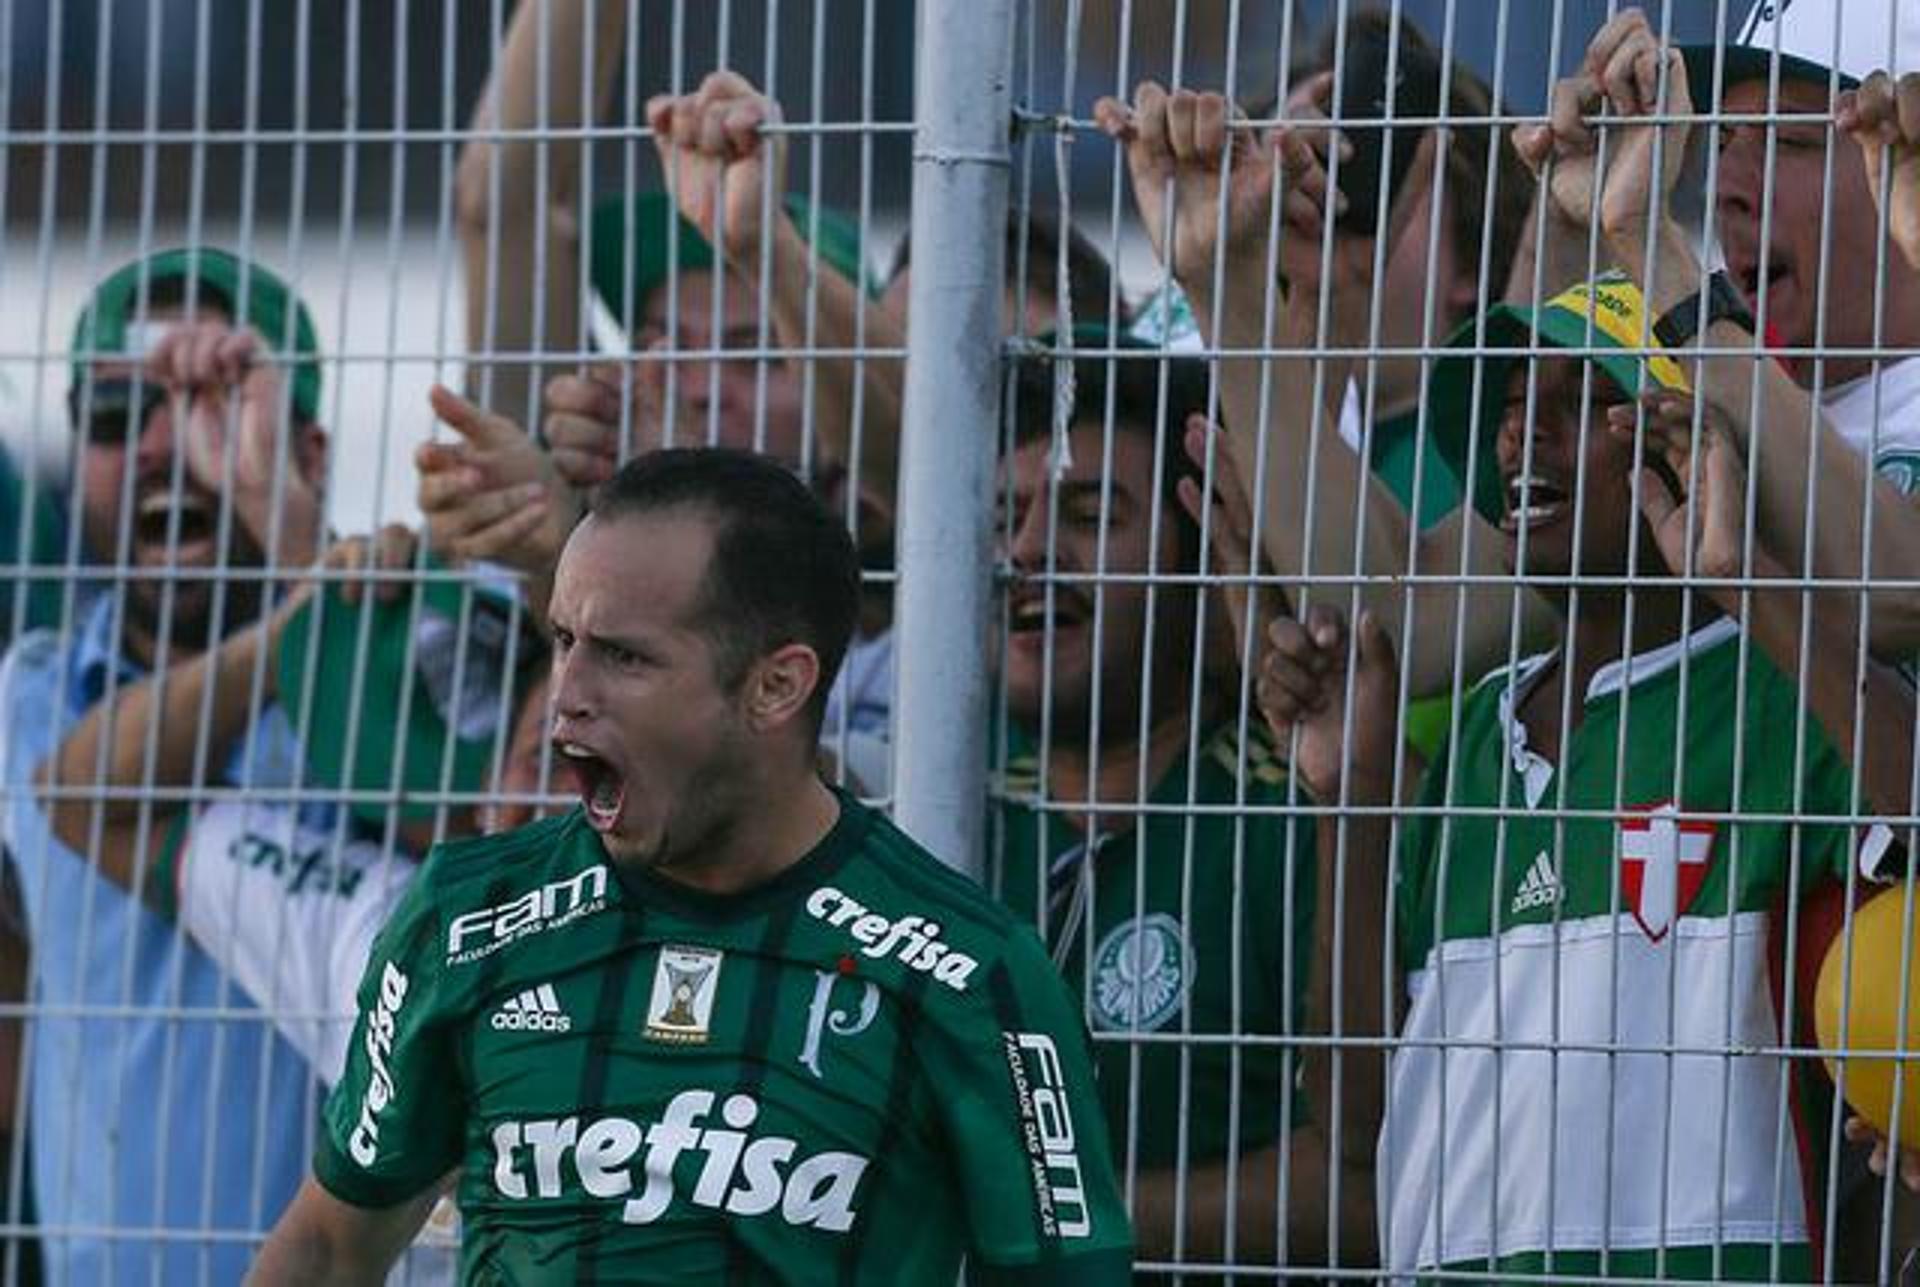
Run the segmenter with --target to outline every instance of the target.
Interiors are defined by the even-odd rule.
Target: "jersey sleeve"
[[[936,1029],[926,1068],[940,1113],[970,1236],[969,1282],[980,1284],[1124,1284],[1131,1280],[1131,1231],[1113,1168],[1086,1032],[1073,1001],[1031,930],[1011,928],[1007,952],[980,982],[983,994],[962,1005],[929,1013]]]
[[[226,800],[178,817],[148,878],[148,902],[173,920],[270,1016],[275,1027],[329,1087],[340,1078],[355,1010],[356,990],[378,934],[399,903],[416,865],[411,860],[371,845],[300,827],[294,810],[278,805]]]
[[[327,1099],[314,1166],[316,1178],[333,1196],[358,1207],[383,1208],[411,1199],[441,1179],[460,1159],[467,1098],[457,1089],[457,1016],[448,1012],[439,922],[425,876],[416,879],[374,946],[359,988],[358,1014],[348,1043],[343,1074]]]

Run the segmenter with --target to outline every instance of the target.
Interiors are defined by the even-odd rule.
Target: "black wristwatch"
[[[1701,332],[1718,320],[1730,321],[1751,333],[1755,330],[1755,317],[1723,269],[1708,276],[1703,317],[1699,291],[1691,291],[1678,303],[1654,322],[1652,329],[1655,336],[1666,349],[1684,348]]]

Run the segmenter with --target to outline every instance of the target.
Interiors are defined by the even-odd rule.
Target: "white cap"
[[[1782,57],[1782,74],[1806,78],[1814,70],[1835,70],[1855,84],[1881,69],[1897,75],[1920,71],[1920,0],[1757,0],[1737,35],[1735,43],[1770,56],[1776,49]],[[1785,60],[1798,59],[1812,67],[1790,67]],[[1728,63],[1728,82],[1734,80],[1734,66]]]

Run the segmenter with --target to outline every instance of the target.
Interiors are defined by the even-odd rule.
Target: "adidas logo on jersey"
[[[571,1018],[562,1010],[553,987],[549,982],[507,999],[491,1017],[491,1028],[502,1031],[537,1031],[553,1033],[565,1033],[571,1029]]]
[[[500,1122],[490,1133],[496,1160],[491,1172],[497,1193],[511,1201],[559,1198],[569,1176],[590,1196],[623,1200],[622,1220],[631,1224],[650,1224],[662,1219],[680,1193],[675,1170],[682,1154],[705,1154],[689,1199],[695,1205],[749,1218],[777,1212],[789,1224],[842,1233],[852,1228],[857,1214],[852,1201],[870,1159],[848,1152],[825,1150],[796,1160],[800,1142],[788,1136],[749,1134],[761,1108],[752,1095],[733,1093],[720,1106],[721,1123],[705,1125],[702,1120],[715,1109],[715,1092],[689,1089],[673,1096],[656,1123],[645,1124],[620,1117],[554,1119]]]
[[[1547,852],[1542,850],[1535,856],[1510,905],[1510,915],[1517,915],[1530,910],[1559,903],[1564,897],[1564,889],[1554,872]]]

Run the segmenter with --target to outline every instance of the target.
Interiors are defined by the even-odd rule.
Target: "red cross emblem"
[[[1712,822],[1679,820],[1677,804],[1671,801],[1635,809],[1619,823],[1619,858],[1623,898],[1643,932],[1654,942],[1662,941],[1676,919],[1687,911],[1704,881],[1709,866],[1714,835]]]

